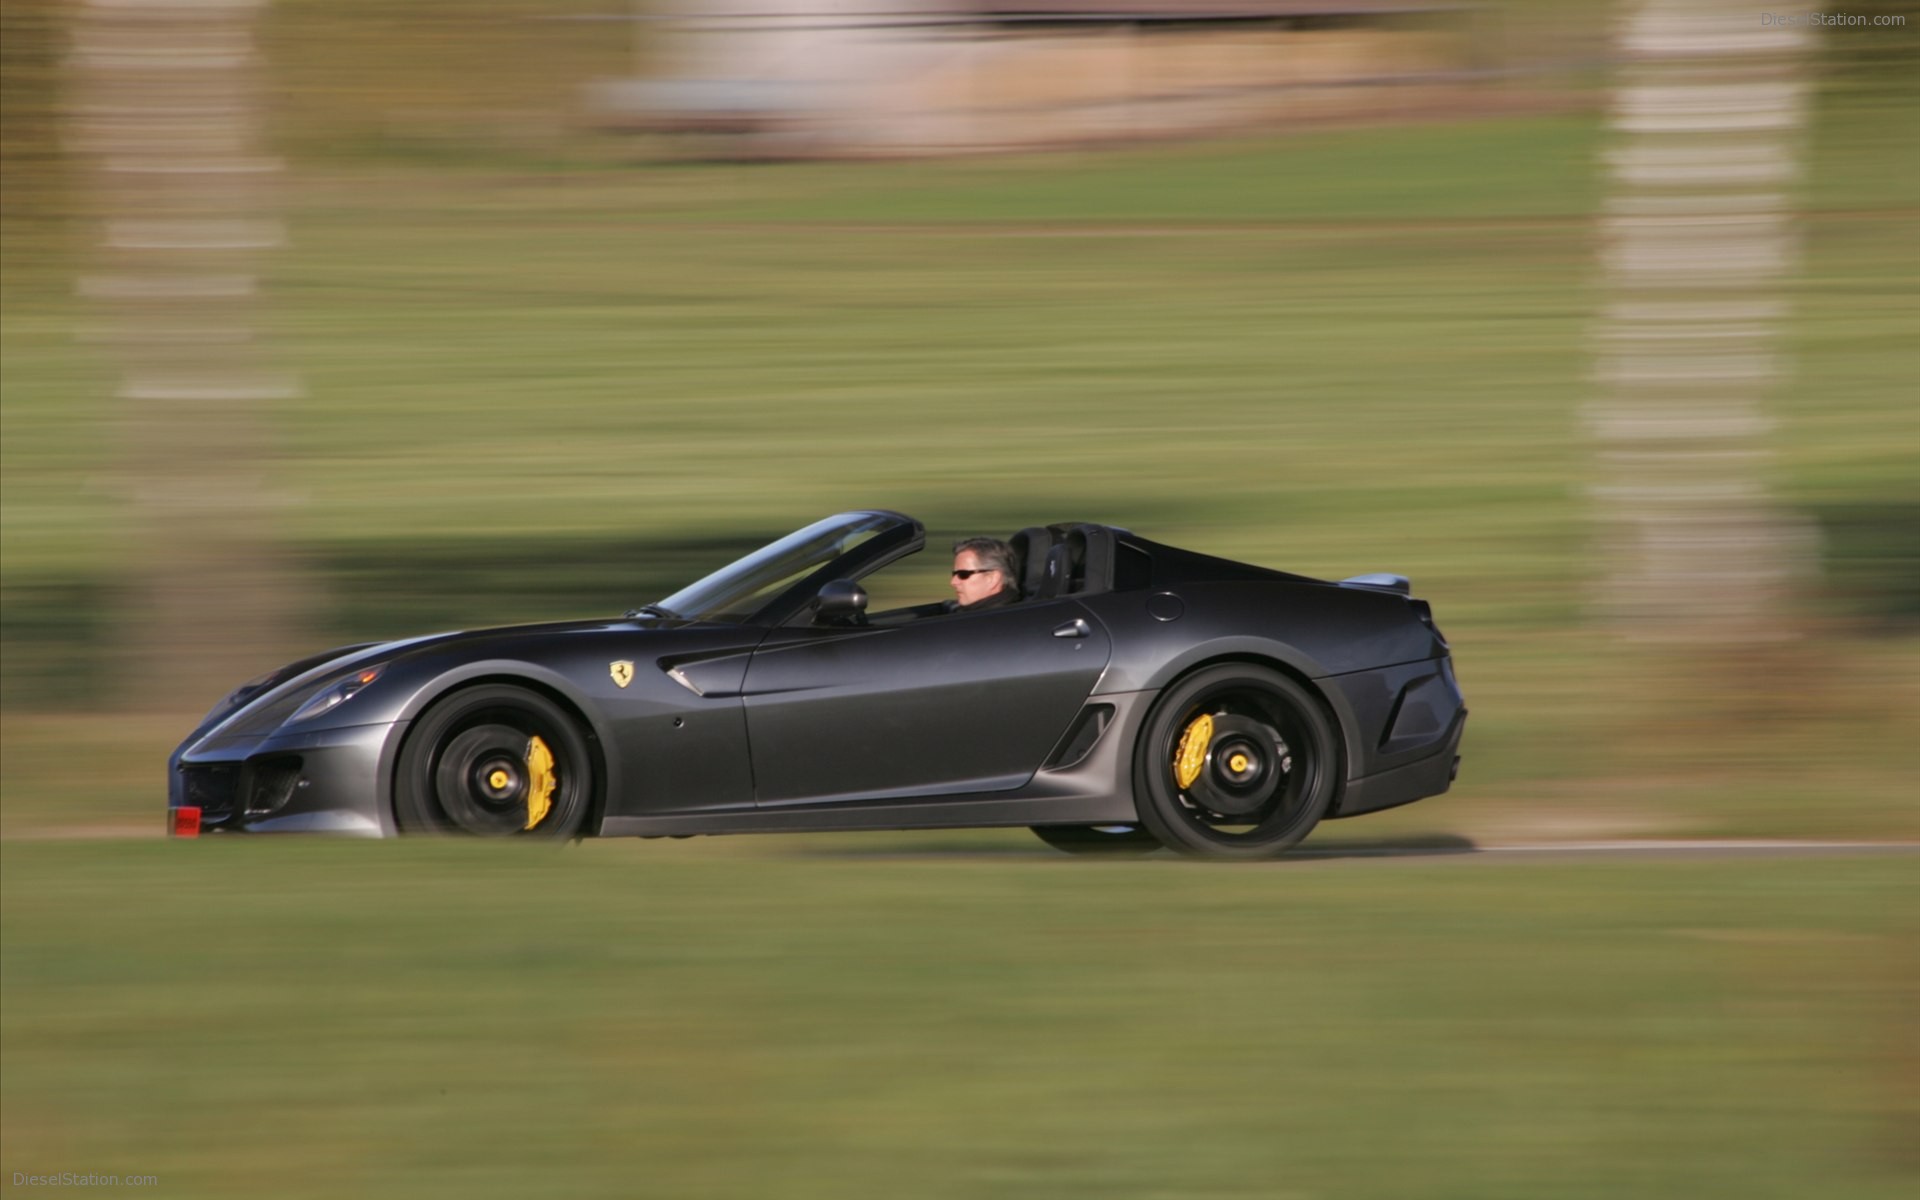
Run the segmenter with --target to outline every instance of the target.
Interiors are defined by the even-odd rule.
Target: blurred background
[[[6,837],[7,1170],[162,1170],[204,1194],[475,1193],[564,1178],[579,1195],[631,1191],[641,1144],[664,1194],[856,1194],[913,1177],[920,1195],[1242,1195],[1407,1194],[1420,1179],[1365,1151],[1357,1112],[1424,1129],[1406,1160],[1449,1163],[1460,1195],[1904,1192],[1920,1088],[1913,874],[1898,865],[1526,870],[1277,877],[1118,866],[1055,878],[1025,832],[599,846],[531,861],[468,847],[150,847],[161,826],[165,753],[233,685],[300,654],[350,640],[624,611],[820,515],[857,506],[907,510],[941,539],[1072,518],[1322,578],[1397,570],[1436,608],[1474,714],[1452,794],[1315,835],[1328,846],[1704,836],[1913,838],[1920,701],[1920,152],[1920,4],[1877,0],[1816,12],[1727,3],[852,0],[9,0],[0,14],[0,833]],[[1293,1000],[1293,1018],[1160,1020],[1195,999],[1182,984]],[[218,1149],[198,1111],[284,1151]],[[259,917],[209,949],[204,905]],[[531,1019],[514,1031],[480,997],[506,995]],[[254,1030],[205,1057],[195,1030]],[[296,1018],[315,1033],[304,1051],[273,1032]]]

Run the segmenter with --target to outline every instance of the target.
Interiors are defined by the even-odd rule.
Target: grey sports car
[[[979,612],[933,604],[871,612],[861,581],[924,548],[923,525],[897,512],[845,512],[811,524],[658,601],[617,617],[482,630],[342,647],[293,663],[234,690],[182,743],[169,762],[169,830],[182,837],[212,831],[330,831],[379,836],[413,833],[554,838],[1023,825],[1066,852],[1144,852],[1161,846],[1210,858],[1268,858],[1299,842],[1322,818],[1355,816],[1445,792],[1455,777],[1466,712],[1446,644],[1427,606],[1398,575],[1321,581],[1159,544],[1117,527],[1079,522],[1030,527],[1012,536],[1021,599]]]

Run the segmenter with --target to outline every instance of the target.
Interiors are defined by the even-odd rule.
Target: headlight
[[[308,700],[287,719],[288,724],[299,722],[330,711],[351,698],[379,677],[383,668],[377,666],[361,668],[326,686]]]

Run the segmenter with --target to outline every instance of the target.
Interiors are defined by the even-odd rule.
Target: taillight
[[[196,806],[181,806],[170,810],[170,833],[172,837],[189,838],[199,837],[201,830],[201,808]]]

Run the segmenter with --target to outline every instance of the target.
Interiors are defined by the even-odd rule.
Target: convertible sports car
[[[1445,639],[1404,578],[1384,574],[1328,583],[1154,543],[1120,528],[1085,523],[1026,528],[1013,536],[1023,599],[977,612],[933,604],[870,613],[861,581],[925,546],[920,522],[878,509],[828,516],[624,617],[493,629],[342,647],[288,665],[232,692],[181,745],[169,761],[171,832],[324,830],[377,836],[422,833],[568,838],[595,835],[677,836],[741,832],[1023,826],[1067,852],[1174,850],[1207,857],[1266,858],[1297,843],[1324,817],[1350,817],[1446,792],[1456,773],[1465,712]]]

